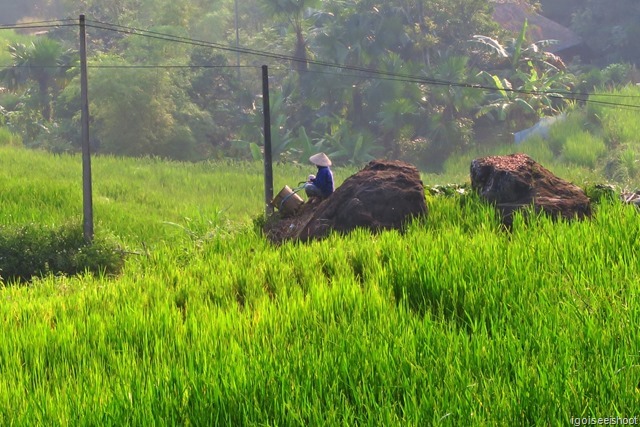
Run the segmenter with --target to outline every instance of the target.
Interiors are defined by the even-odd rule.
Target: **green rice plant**
[[[98,227],[102,224],[117,237],[137,246],[150,244],[158,240],[198,240],[213,233],[233,228],[234,224],[245,224],[257,215],[264,212],[264,167],[261,163],[224,161],[197,163],[166,162],[151,158],[134,159],[99,155],[92,160],[94,221]],[[0,224],[21,224],[27,222],[59,223],[82,214],[82,184],[81,157],[76,155],[62,155],[53,157],[47,153],[10,147],[0,147],[0,184],[3,189],[3,202],[0,206]],[[315,166],[283,165],[274,166],[274,188],[276,192],[286,184],[295,187],[299,181],[303,181]],[[353,168],[339,168],[334,171],[336,186],[354,172]]]
[[[416,221],[403,235],[397,232],[330,237],[326,244],[268,246],[254,233],[216,237],[200,246],[158,248],[152,256],[154,264],[146,267],[146,257],[136,258],[124,275],[110,286],[85,280],[86,291],[78,288],[79,279],[66,279],[67,292],[50,278],[30,290],[4,292],[10,298],[0,311],[7,332],[2,361],[11,369],[0,380],[0,408],[15,408],[2,419],[20,422],[101,422],[100,414],[108,411],[111,420],[145,423],[164,421],[249,424],[270,423],[335,423],[487,425],[514,422],[541,426],[584,408],[602,410],[615,389],[620,411],[635,407],[633,368],[620,369],[633,364],[632,348],[636,337],[625,325],[630,319],[626,305],[634,302],[636,251],[619,249],[635,242],[621,230],[637,229],[638,214],[615,204],[600,207],[595,221],[572,224],[552,222],[542,217],[516,223],[512,234],[497,233],[490,228],[473,232],[457,225],[428,228]],[[306,265],[313,272],[334,252],[333,270],[311,276],[304,293],[293,280],[295,265]],[[244,279],[245,306],[210,304],[207,288],[235,297],[240,276]],[[269,275],[279,281],[277,299],[269,298],[260,283]],[[471,223],[485,222],[483,205],[469,199]],[[455,208],[435,206],[442,200],[449,207],[456,199],[433,199],[434,212]],[[27,393],[21,391],[28,372],[34,380]],[[620,351],[615,359],[607,352],[613,342]],[[43,378],[67,393],[53,393]],[[17,393],[1,393],[10,384]],[[28,333],[35,334],[28,340],[18,339]],[[32,354],[21,360],[13,354]]]
[[[411,222],[403,231],[337,233],[320,242],[270,245],[250,222],[262,209],[261,165],[250,163],[214,163],[198,165],[100,157],[95,160],[100,199],[98,235],[112,233],[137,248],[116,277],[92,273],[35,278],[29,287],[0,287],[0,424],[5,425],[493,425],[562,425],[573,416],[608,413],[613,406],[622,415],[637,409],[637,366],[638,320],[640,262],[638,242],[640,221],[637,209],[615,200],[601,200],[591,219],[577,222],[554,221],[543,215],[516,215],[510,233],[501,228],[494,208],[473,193],[427,198],[429,215]],[[3,146],[0,150],[0,185],[8,190],[0,211],[3,225],[19,226],[31,220],[44,224],[60,224],[80,208],[80,196],[75,196],[80,169],[75,156],[49,156]],[[553,162],[552,169],[562,177],[594,177],[586,168]],[[277,182],[290,183],[307,168],[282,165]],[[349,175],[337,168],[336,176]]]
[[[622,107],[612,108],[604,103],[600,104],[596,101],[610,101],[611,96],[615,96],[620,97],[625,100],[624,104],[628,106],[639,106],[637,98],[640,94],[640,89],[636,86],[630,85],[624,88],[594,94],[589,98],[595,102],[588,104],[588,111],[599,123],[602,128],[602,133],[607,145],[613,148],[623,144],[637,144],[640,125],[638,122],[640,117],[637,108]]]
[[[620,167],[624,169],[627,177],[631,179],[636,178],[640,169],[639,159],[635,149],[632,147],[628,146],[619,152],[618,157]]]
[[[457,153],[448,157],[443,166],[443,174],[439,175],[427,175],[434,178],[426,181],[435,184],[447,184],[468,182],[471,161],[477,158],[496,154],[498,149],[494,148],[490,149],[479,147],[462,153]],[[442,176],[447,177],[443,182]]]
[[[587,120],[584,113],[580,111],[572,111],[571,113],[567,114],[564,120],[558,121],[550,127],[547,142],[548,147],[556,156],[562,153],[568,140],[576,135],[585,133]]]
[[[592,169],[596,167],[597,162],[606,152],[606,146],[602,139],[584,131],[575,134],[568,137],[562,152],[564,159],[568,162],[587,167]]]
[[[548,140],[537,135],[529,138],[517,146],[517,148],[519,153],[523,153],[528,155],[540,164],[547,165],[555,163],[556,159],[556,156],[551,148]]]
[[[13,134],[10,130],[5,127],[0,127],[0,146],[15,146],[17,147],[22,145],[22,140],[20,136]]]
[[[534,136],[519,144],[510,144],[497,146],[490,148],[481,148],[469,151],[465,153],[457,155],[453,155],[447,159],[443,168],[445,172],[441,175],[425,174],[423,181],[430,183],[463,183],[469,181],[469,172],[471,161],[477,158],[488,156],[508,155],[516,153],[521,153],[526,154],[549,169],[562,169],[567,167],[567,164],[557,155],[555,150],[564,146],[564,142],[556,147],[556,144],[552,138],[546,139],[539,136]],[[562,126],[562,124],[555,124],[551,128]],[[556,138],[560,138],[560,132],[556,132]]]

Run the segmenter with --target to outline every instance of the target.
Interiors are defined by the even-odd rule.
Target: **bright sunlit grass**
[[[638,248],[639,214],[634,207],[613,203],[597,205],[593,220],[568,223],[533,217],[528,224],[517,215],[511,234],[501,229],[493,209],[472,196],[444,198],[428,197],[429,217],[413,222],[405,233],[394,231],[373,235],[360,229],[346,237],[333,235],[321,243],[270,245],[251,225],[251,219],[262,212],[261,164],[246,163],[186,164],[102,157],[94,160],[97,233],[110,231],[133,250],[119,278],[88,275],[38,279],[28,286],[0,288],[0,425],[565,425],[572,416],[631,416],[637,408],[638,360],[640,290]],[[57,157],[35,152],[4,148],[0,150],[0,184],[3,196],[0,213],[3,223],[37,222],[56,223],[82,212],[79,157]],[[309,168],[278,165],[276,187],[305,179]],[[336,170],[339,182],[353,172]]]

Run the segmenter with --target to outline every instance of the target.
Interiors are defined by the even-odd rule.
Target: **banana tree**
[[[512,81],[483,71],[478,74],[496,89],[487,97],[488,101],[479,108],[475,117],[490,116],[500,121],[513,121],[515,125],[532,121],[544,116],[557,114],[566,101],[564,94],[568,89],[566,75],[562,73],[550,74],[546,72],[539,73],[530,62],[528,72],[522,71],[516,71]]]
[[[552,40],[543,40],[528,44],[526,37],[529,23],[525,20],[517,38],[511,39],[505,44],[491,37],[476,35],[471,42],[476,54],[481,50],[490,55],[484,71],[478,72],[478,77],[494,89],[475,113],[477,118],[487,116],[505,122],[511,127],[530,124],[542,116],[556,114],[564,102],[564,96],[573,77],[565,71],[562,63],[555,56],[544,51],[544,47],[556,42]]]
[[[303,126],[298,129],[297,135],[293,138],[290,146],[291,150],[301,162],[306,162],[311,155],[324,151],[322,140],[313,142],[315,141],[307,134],[306,130]]]
[[[317,144],[322,147],[328,154],[333,159],[338,163],[342,163],[361,164],[373,160],[380,152],[381,147],[375,144],[375,137],[371,134],[365,131],[354,131],[349,121],[343,118],[334,116],[334,117],[323,119],[328,122],[329,132],[319,139]]]
[[[514,92],[512,83],[507,79],[482,71],[480,75],[491,82],[497,90],[488,97],[488,102],[481,106],[476,114],[477,119],[484,116],[490,116],[500,121],[505,121],[517,111],[519,116],[530,117],[535,116],[536,111],[528,101],[517,92]]]
[[[529,68],[533,63],[540,71],[555,72],[561,72],[564,67],[561,60],[554,55],[544,51],[544,48],[557,43],[557,40],[541,40],[531,43],[527,42],[528,21],[525,20],[517,37],[507,40],[505,44],[494,38],[483,35],[474,35],[472,39],[469,43],[473,53],[477,55],[488,54],[489,64],[497,70],[501,69],[505,71],[501,74],[508,74],[511,72]]]

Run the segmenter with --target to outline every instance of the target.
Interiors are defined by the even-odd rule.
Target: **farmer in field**
[[[332,163],[328,156],[322,152],[309,157],[310,162],[317,166],[317,171],[316,175],[310,175],[308,180],[305,186],[305,190],[308,197],[317,197],[323,199],[331,195],[334,191],[333,175],[330,167]]]

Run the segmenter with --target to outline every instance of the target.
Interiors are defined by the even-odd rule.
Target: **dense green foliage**
[[[582,93],[606,83],[623,84],[630,80],[631,66],[619,63],[614,74],[574,64],[565,69],[550,62],[540,49],[546,44],[502,32],[491,18],[491,4],[483,0],[341,1],[243,1],[238,4],[230,0],[170,1],[166,0],[70,1],[25,2],[25,21],[54,17],[75,18],[81,13],[87,14],[92,148],[97,152],[135,156],[151,155],[186,161],[227,158],[259,158],[263,137],[260,64],[270,67],[273,151],[277,159],[303,161],[313,152],[325,151],[339,164],[357,164],[375,157],[410,159],[425,170],[441,171],[445,160],[451,155],[477,146],[504,142],[508,133],[533,125],[541,116],[554,115],[566,108],[572,90]],[[8,91],[0,94],[4,121],[28,146],[46,148],[54,152],[76,151],[79,147],[79,83],[77,63],[77,25],[46,29],[47,34],[25,41],[8,40],[1,78]],[[587,33],[592,26],[585,14],[602,6],[594,0],[584,7],[582,24]],[[634,54],[611,56],[617,61],[632,61]],[[233,50],[237,42],[243,53]],[[132,31],[132,26],[149,32]],[[469,85],[483,85],[484,91]]]
[[[572,15],[572,27],[584,40],[587,45],[591,48],[598,63],[604,65],[616,62],[626,62],[637,63],[640,52],[637,42],[640,32],[637,23],[640,18],[640,10],[636,2],[632,0],[618,0],[614,2],[603,0],[588,0]]]
[[[261,210],[260,166],[252,163],[167,163],[152,159],[119,159],[103,156],[95,159],[97,235],[114,234],[133,252],[118,277],[94,275],[37,279],[28,287],[0,287],[0,425],[142,425],[165,424],[216,425],[561,425],[578,416],[628,416],[637,408],[637,333],[640,265],[637,234],[640,224],[637,208],[610,201],[597,205],[593,220],[576,223],[555,223],[541,216],[526,223],[518,216],[510,234],[501,229],[493,209],[472,196],[427,197],[429,216],[412,224],[404,234],[393,231],[374,235],[361,231],[315,243],[272,246],[249,223]],[[79,157],[54,155],[0,146],[1,221],[5,224],[22,224],[30,218],[42,223],[57,223],[79,211]],[[305,169],[283,165],[275,170],[279,182],[295,182]],[[337,168],[338,183],[352,172]]]
[[[640,18],[640,12],[635,1],[631,0],[565,0],[561,1],[553,0],[539,0],[542,12],[546,16],[570,28],[580,36],[588,50],[584,52],[589,56],[581,59],[590,60],[603,67],[613,63],[627,62],[637,65],[639,52],[636,41],[638,37],[638,28],[637,23]]]
[[[640,188],[640,143],[637,136],[640,131],[638,113],[635,108],[640,91],[634,87],[629,87],[623,90],[599,93],[592,96],[594,102],[586,108],[575,108],[566,112],[565,118],[551,125],[546,136],[536,135],[530,137],[520,144],[506,144],[494,146],[479,146],[458,155],[452,156],[443,164],[443,174],[427,176],[442,183],[443,178],[451,182],[463,182],[468,179],[468,168],[472,159],[486,155],[507,154],[523,151],[559,175],[584,184],[595,184],[609,182],[628,189]],[[617,99],[623,100],[627,107],[613,108],[607,103]]]

